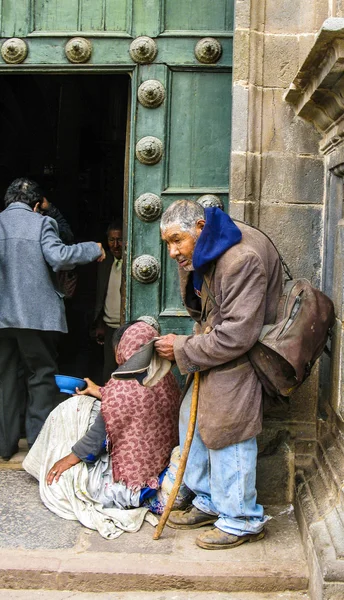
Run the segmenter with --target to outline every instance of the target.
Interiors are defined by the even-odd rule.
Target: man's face
[[[119,229],[109,230],[107,241],[108,239],[108,243],[109,249],[113,256],[117,259],[121,259],[122,257],[122,230]]]
[[[205,221],[200,219],[196,224],[194,229],[190,231],[185,231],[181,229],[180,225],[174,224],[167,228],[162,233],[162,238],[166,243],[170,257],[178,262],[178,265],[187,271],[193,271],[192,259],[195,246],[198,238],[203,228]]]

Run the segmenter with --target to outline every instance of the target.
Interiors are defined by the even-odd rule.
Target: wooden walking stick
[[[159,539],[169,516],[174,502],[177,496],[180,486],[182,482],[191,445],[195,427],[197,414],[198,398],[200,374],[199,372],[195,372],[194,377],[193,389],[188,427],[184,446],[176,475],[175,481],[168,499],[166,506],[154,533],[153,537],[154,541]]]

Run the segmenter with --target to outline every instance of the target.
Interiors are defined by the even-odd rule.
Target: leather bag
[[[288,397],[295,392],[310,374],[313,366],[324,350],[335,320],[334,306],[329,297],[311,285],[307,279],[288,280],[285,285],[279,303],[276,321],[272,324],[264,326],[257,342],[248,353],[249,358],[267,394],[272,397]]]

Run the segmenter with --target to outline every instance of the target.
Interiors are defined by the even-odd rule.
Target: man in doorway
[[[121,288],[122,266],[122,223],[118,220],[110,223],[107,229],[107,235],[108,249],[105,260],[98,266],[96,304],[95,313],[96,335],[97,343],[104,345],[104,357],[103,380],[104,385],[110,378],[112,373],[116,367],[113,351],[112,338],[115,331],[120,325],[121,307]]]
[[[57,372],[57,343],[60,332],[67,332],[63,295],[56,284],[55,274],[60,270],[68,270],[79,264],[104,260],[105,253],[100,243],[88,242],[67,246],[59,238],[57,223],[54,219],[40,214],[44,198],[38,184],[26,178],[20,178],[12,182],[5,194],[5,209],[0,216],[0,422],[0,456],[7,460],[17,451],[20,434],[20,392],[18,382],[18,365],[20,360],[25,369],[29,399],[26,414],[26,434],[29,447],[33,444],[46,418],[55,404],[56,388],[54,376]]]
[[[182,374],[200,371],[199,408],[196,427],[184,478],[185,483],[195,494],[192,507],[185,511],[172,511],[168,523],[172,528],[188,529],[214,524],[214,528],[199,535],[195,543],[205,549],[225,549],[235,547],[245,542],[256,541],[264,537],[264,508],[256,502],[256,471],[257,449],[256,437],[262,429],[262,391],[260,382],[246,354],[257,340],[264,323],[274,322],[282,283],[281,265],[277,252],[267,238],[260,232],[243,224],[238,227],[227,214],[217,208],[204,209],[196,202],[181,200],[172,204],[164,213],[161,220],[162,239],[166,242],[170,256],[178,262],[182,297],[189,314],[197,322],[195,335],[164,335],[156,343],[157,352],[164,358],[176,361]],[[182,403],[180,418],[180,444],[184,443],[191,397],[191,388]]]

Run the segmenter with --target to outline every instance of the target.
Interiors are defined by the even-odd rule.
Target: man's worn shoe
[[[170,527],[176,529],[195,529],[207,525],[211,525],[219,518],[215,515],[208,514],[200,510],[193,505],[190,505],[186,510],[182,511],[180,510],[171,512],[170,516],[166,524]]]
[[[242,536],[238,536],[224,532],[215,527],[214,528],[199,535],[196,539],[196,544],[201,548],[213,550],[228,549],[236,547],[246,542],[254,542],[264,538],[265,534],[264,530],[256,534],[247,534]]]

